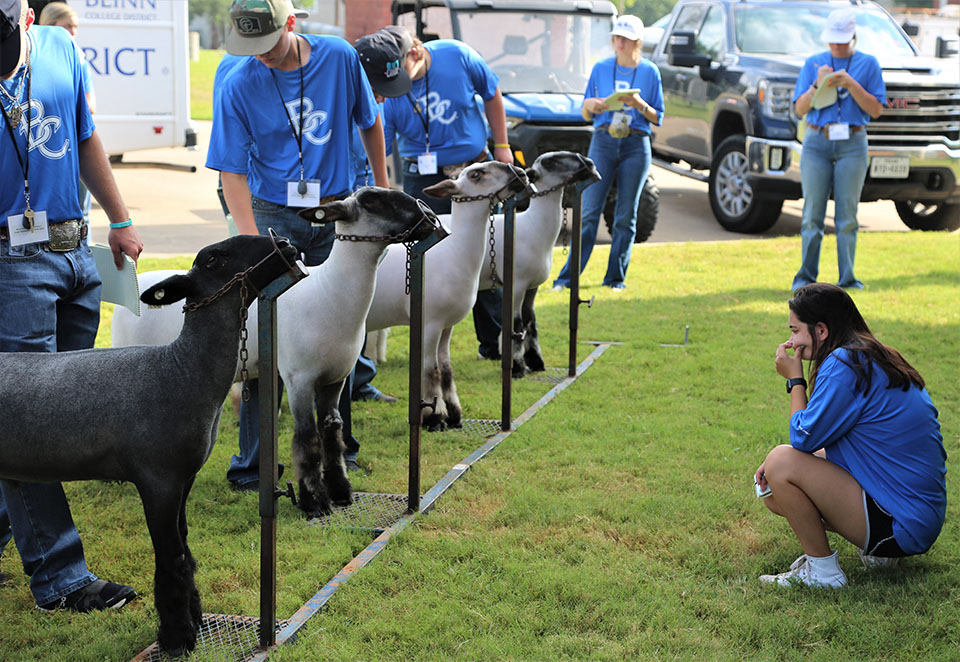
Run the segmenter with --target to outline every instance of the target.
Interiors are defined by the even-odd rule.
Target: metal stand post
[[[522,338],[514,327],[513,312],[513,297],[515,242],[515,200],[511,198],[504,202],[503,247],[501,351],[502,385],[501,431],[510,431],[512,423],[512,368],[513,342]]]
[[[581,257],[581,227],[582,223],[581,208],[581,195],[578,190],[573,197],[573,215],[570,242],[570,251],[569,262],[571,266],[571,286],[569,312],[569,345],[568,376],[572,377],[576,376],[577,356],[577,349],[578,317],[580,301],[579,294],[580,267]]]
[[[422,400],[423,346],[423,295],[425,252],[449,234],[448,230],[441,225],[435,229],[427,238],[410,247],[410,335],[409,394],[408,415],[410,430],[408,512],[418,512],[420,502],[421,412],[424,407],[436,407],[437,402],[427,403]]]
[[[308,274],[298,260],[299,273],[291,271],[275,280],[260,292],[258,303],[259,397],[259,438],[260,442],[259,469],[259,510],[261,518],[261,546],[260,647],[265,648],[273,646],[276,641],[276,539],[277,499],[281,493],[275,487],[278,480],[278,451],[277,447],[279,402],[277,385],[276,324],[276,298]]]

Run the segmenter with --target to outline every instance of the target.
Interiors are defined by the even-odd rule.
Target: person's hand
[[[833,68],[831,66],[824,64],[819,67],[817,73],[817,86],[819,87],[822,82],[824,78],[833,72]]]
[[[767,482],[765,476],[765,460],[758,468],[755,473],[755,481],[760,487],[764,491],[767,487]]]
[[[609,108],[602,98],[589,98],[584,100],[584,106],[588,112],[594,115],[606,112]]]
[[[134,227],[131,225],[123,228],[109,230],[108,237],[108,243],[113,253],[115,266],[117,270],[121,270],[124,264],[123,255],[125,254],[131,257],[136,263],[143,249],[143,244],[137,232]]]
[[[633,95],[620,97],[624,104],[634,108],[639,111],[643,112],[649,105],[641,98],[639,94],[635,93]]]
[[[851,85],[855,82],[848,72],[845,71],[839,72],[829,81],[828,86],[831,87],[841,87],[849,89]]]
[[[495,147],[493,155],[495,160],[503,163],[514,164],[514,157],[510,147]]]
[[[792,342],[788,341],[779,345],[776,351],[775,358],[775,364],[777,372],[782,376],[788,379],[803,377],[802,354],[804,346],[793,348]],[[787,349],[795,349],[792,355],[788,354]]]

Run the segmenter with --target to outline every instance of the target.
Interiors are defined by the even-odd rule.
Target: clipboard
[[[811,100],[811,108],[820,110],[836,103],[838,96],[838,91],[836,86],[829,86],[828,83],[839,75],[846,71],[842,69],[830,74],[824,77],[817,89]]]
[[[136,263],[128,255],[123,255],[124,263],[122,270],[117,270],[113,258],[113,253],[109,246],[101,244],[94,244],[91,248],[93,255],[102,283],[101,300],[117,304],[125,307],[139,317],[141,313],[139,285],[137,277]]]
[[[635,94],[641,94],[641,89],[628,89],[615,92],[607,97],[603,100],[609,110],[616,111],[622,110],[624,105],[622,99],[625,97],[629,97]]]

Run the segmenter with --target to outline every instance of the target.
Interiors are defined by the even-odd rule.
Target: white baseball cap
[[[822,42],[827,43],[844,44],[848,43],[853,39],[856,27],[856,12],[851,9],[837,9],[830,13],[827,18],[826,25],[820,36]]]
[[[644,24],[640,18],[634,15],[629,14],[625,14],[618,17],[615,22],[612,30],[610,36],[620,36],[633,41],[641,39],[644,28]]]

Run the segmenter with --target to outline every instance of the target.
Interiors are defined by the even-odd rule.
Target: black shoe
[[[354,460],[344,460],[347,472],[364,472],[363,468]]]
[[[497,361],[501,361],[501,355],[499,351],[495,352],[486,351],[481,348],[478,352],[478,359],[484,360]]]
[[[38,610],[48,612],[67,610],[83,613],[99,610],[119,609],[138,596],[132,587],[101,580],[97,580],[92,583],[52,602],[37,606]]]
[[[232,490],[238,492],[254,492],[259,491],[259,479],[254,479],[254,480],[242,483],[234,481],[229,481]],[[279,463],[278,468],[278,481],[283,475],[285,466]]]
[[[399,400],[395,397],[376,390],[373,395],[365,395],[355,399],[358,401],[368,401],[388,403],[393,403]]]

